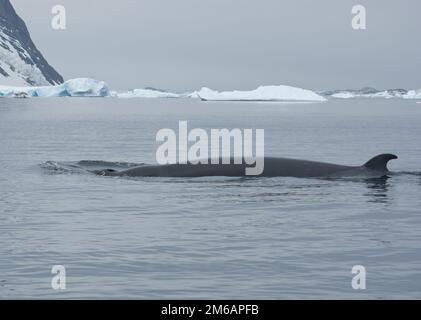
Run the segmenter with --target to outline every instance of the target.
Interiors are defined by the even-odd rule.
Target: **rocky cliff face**
[[[50,66],[41,53],[36,47],[33,42],[24,21],[17,15],[9,0],[0,0],[0,84],[5,85],[40,85],[59,84],[63,83],[63,78],[54,68]]]

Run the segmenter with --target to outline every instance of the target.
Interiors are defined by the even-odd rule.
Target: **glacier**
[[[108,97],[110,93],[108,86],[104,81],[100,81],[88,78],[78,78],[66,81],[62,84],[53,86],[25,87],[0,86],[0,97],[15,97],[19,98],[38,97]]]
[[[283,85],[273,85],[271,86],[261,86],[254,90],[248,91],[227,91],[219,92],[205,87],[198,91],[191,93],[188,97],[194,98],[198,98],[205,101],[307,101],[322,102],[328,100],[312,91],[295,87]]]

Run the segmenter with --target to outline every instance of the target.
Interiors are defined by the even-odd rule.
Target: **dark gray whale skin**
[[[257,177],[296,177],[301,178],[320,177],[367,177],[372,178],[386,176],[389,172],[387,164],[390,160],[399,158],[395,155],[391,154],[382,154],[373,158],[361,166],[348,166],[319,162],[293,159],[268,157],[264,159],[264,171]],[[219,164],[215,165],[209,164],[180,164],[158,165],[147,165],[131,168],[123,171],[107,170],[103,170],[95,171],[95,173],[102,176],[153,177],[197,177],[216,176],[239,177],[246,176],[245,170],[247,166],[243,159],[243,164],[233,164],[233,159],[230,159],[232,164]]]

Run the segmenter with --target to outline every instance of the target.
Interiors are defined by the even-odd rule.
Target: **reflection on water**
[[[368,192],[364,195],[369,198],[368,200],[369,202],[380,203],[387,203],[388,201],[388,196],[389,184],[388,182],[390,178],[389,176],[385,176],[383,177],[367,179],[365,181]]]

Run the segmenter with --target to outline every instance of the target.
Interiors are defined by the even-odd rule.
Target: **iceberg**
[[[390,89],[381,91],[373,88],[338,90],[313,91],[295,87],[283,85],[261,86],[254,90],[248,91],[217,91],[204,87],[200,90],[189,93],[178,93],[149,87],[121,92],[115,91],[111,91],[105,82],[88,78],[75,78],[67,81],[61,84],[42,86],[8,86],[0,85],[0,97],[28,98],[31,97],[104,97],[127,98],[185,98],[200,99],[204,101],[269,101],[289,102],[293,101],[302,102],[323,102],[331,98],[344,99],[367,98],[392,99],[393,98],[421,100],[421,89],[408,91],[404,89]]]
[[[344,92],[339,92],[332,95],[330,97],[334,98],[343,99],[364,98],[382,98],[387,99],[394,98],[398,97],[398,96],[387,91],[383,91],[375,93],[365,94],[358,93],[349,91],[342,91]]]
[[[218,92],[205,87],[188,95],[191,98],[199,98],[205,101],[307,101],[322,102],[328,100],[312,91],[294,87],[282,85],[274,86],[261,86],[254,90],[248,91],[232,91]]]
[[[341,92],[335,93],[329,96],[332,98],[345,99],[349,99],[356,98],[357,96],[356,94],[352,92],[344,91],[345,92]]]
[[[127,92],[120,93],[116,92],[112,92],[112,96],[120,98],[180,98],[184,96],[184,95],[176,93],[174,93],[163,90],[152,88],[145,88],[143,89],[134,89]]]
[[[67,81],[62,84],[53,86],[27,87],[22,87],[0,86],[0,97],[15,97],[19,98],[34,97],[105,97],[109,96],[109,90],[107,85],[105,82],[87,78],[79,78],[73,79]]]
[[[403,96],[404,99],[421,99],[421,89],[417,89],[419,90],[412,90],[408,91],[406,95]]]
[[[368,87],[357,90],[350,89],[346,90],[337,90],[320,92],[320,94],[326,97],[341,99],[367,98],[381,98],[385,99],[398,98],[404,98],[408,92],[407,90],[403,89],[390,89],[381,91],[373,88]]]

